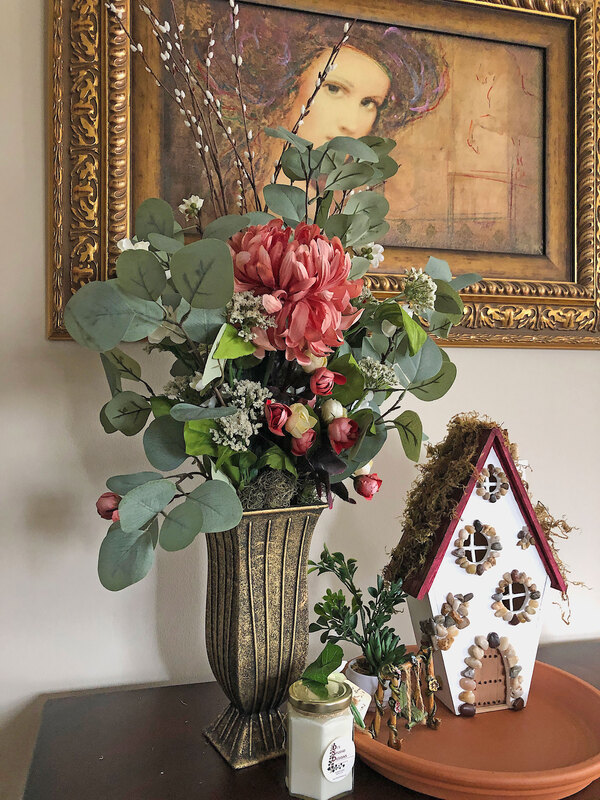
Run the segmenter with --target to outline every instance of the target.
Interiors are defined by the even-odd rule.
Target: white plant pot
[[[377,677],[368,675],[358,671],[353,668],[358,659],[356,658],[349,661],[345,671],[345,675],[350,681],[358,686],[373,697],[378,689],[378,681]],[[391,696],[391,689],[385,689],[383,699],[385,705]],[[369,711],[374,711],[376,707],[374,699],[369,706]]]

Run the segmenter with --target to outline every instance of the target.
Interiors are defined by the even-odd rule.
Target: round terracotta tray
[[[536,800],[559,800],[580,791],[600,776],[600,692],[585,682],[547,664],[537,661],[527,707],[519,712],[504,710],[478,714],[473,718],[456,717],[439,702],[437,715],[442,721],[437,732],[420,725],[409,731],[398,725],[399,734],[403,739],[401,752],[386,747],[388,729],[383,719],[378,742],[365,734],[355,732],[356,753],[370,767],[396,783],[443,800],[502,800],[532,798]]]

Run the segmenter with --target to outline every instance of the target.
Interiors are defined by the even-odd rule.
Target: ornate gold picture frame
[[[368,276],[373,290],[386,295],[393,294],[400,283],[399,271],[408,266],[424,266],[428,254],[447,259],[454,273],[477,272],[484,278],[464,295],[465,314],[461,325],[453,329],[449,344],[461,345],[578,348],[600,348],[600,306],[598,252],[599,163],[597,139],[600,16],[596,0],[430,0],[405,0],[401,3],[386,0],[341,2],[337,0],[292,0],[286,3],[259,0],[259,4],[419,29],[435,33],[475,37],[539,50],[543,57],[543,247],[534,254],[435,249],[430,247],[386,247],[386,266]],[[118,252],[116,242],[129,234],[132,200],[141,201],[160,180],[148,167],[159,144],[158,140],[143,154],[140,145],[158,112],[156,94],[131,66],[129,43],[100,0],[53,0],[49,5],[48,90],[48,336],[53,339],[69,338],[63,324],[63,309],[71,294],[88,281],[105,279],[111,275]],[[123,12],[123,23],[135,31],[137,16],[132,0],[114,2]],[[143,136],[132,135],[132,119],[136,120],[134,135],[143,127]],[[134,179],[145,164],[144,181]]]

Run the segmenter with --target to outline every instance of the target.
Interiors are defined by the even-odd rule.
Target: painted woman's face
[[[369,134],[376,119],[378,110],[384,101],[390,88],[390,80],[380,65],[366,54],[350,47],[343,47],[338,55],[335,68],[328,75],[298,133],[318,146],[337,136],[349,136],[357,138]],[[301,79],[297,98],[289,118],[289,126],[293,125],[300,115],[300,109],[313,92],[319,71],[324,69],[329,53],[323,53],[306,70]]]

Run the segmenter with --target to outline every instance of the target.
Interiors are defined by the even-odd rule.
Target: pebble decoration
[[[541,593],[531,578],[524,573],[515,569],[510,572],[504,573],[502,578],[499,582],[495,592],[492,596],[493,601],[491,606],[496,616],[513,625],[530,621],[539,607]],[[515,595],[509,588],[514,584],[520,584],[525,590]],[[514,607],[514,599],[524,597],[519,609]],[[505,604],[506,600],[511,604],[510,608]]]
[[[535,544],[535,541],[532,535],[527,526],[525,526],[517,533],[518,545],[522,550],[527,550],[530,546]]]
[[[466,667],[461,673],[459,684],[462,691],[458,694],[458,699],[462,702],[458,709],[461,716],[471,717],[476,714],[476,694],[475,669],[482,667],[481,659],[488,648],[497,648],[503,658],[506,675],[507,692],[510,696],[508,702],[513,710],[521,710],[524,706],[522,682],[523,684],[522,669],[513,646],[506,636],[501,637],[495,632],[490,632],[487,637],[480,635],[475,637],[474,644],[469,647],[469,653],[464,660]]]
[[[488,464],[488,466],[482,469],[476,485],[476,494],[485,500],[494,503],[508,493],[509,487],[505,473],[492,464]]]
[[[466,628],[470,623],[468,616],[469,601],[473,599],[473,594],[469,593],[464,595],[448,593],[445,601],[442,605],[440,614],[420,622],[421,633],[430,638],[434,650],[448,650],[461,629]]]
[[[500,539],[493,527],[475,520],[472,525],[467,525],[459,530],[458,537],[454,542],[455,549],[451,552],[455,559],[455,563],[465,570],[469,574],[481,575],[496,564],[497,557],[502,549]],[[483,558],[475,562],[469,559],[465,553],[470,552],[475,559],[478,551],[482,552],[483,546],[476,546],[473,538],[470,544],[466,545],[467,541],[476,534],[482,534],[487,541],[487,548]]]

